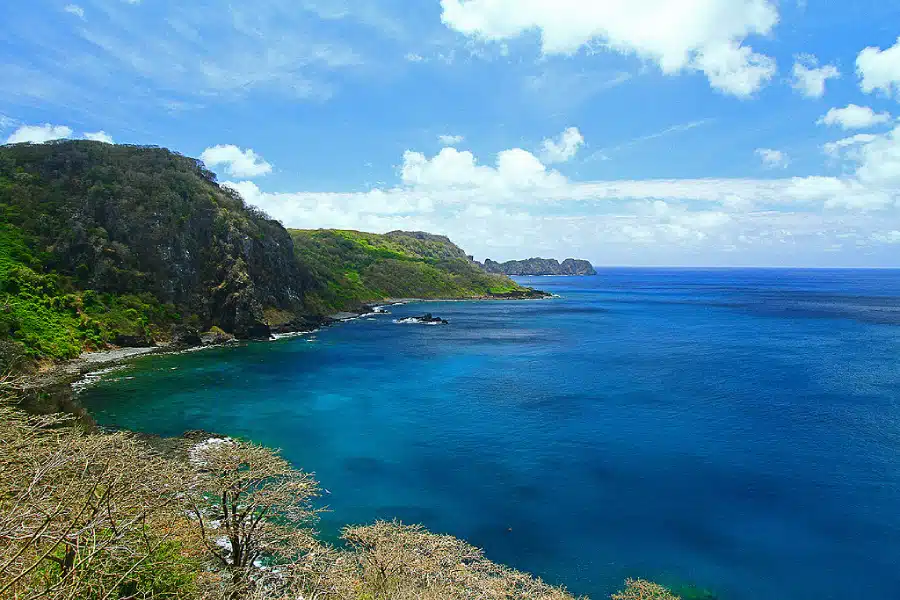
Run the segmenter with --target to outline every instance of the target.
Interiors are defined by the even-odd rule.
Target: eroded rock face
[[[204,330],[216,325],[243,338],[267,336],[266,308],[302,313],[302,301],[313,276],[294,259],[292,238],[280,224],[244,202],[236,192],[220,186],[200,162],[160,148],[112,145],[80,140],[53,143],[6,146],[0,152],[0,164],[19,174],[14,191],[1,200],[12,205],[18,216],[15,225],[47,251],[47,267],[71,278],[79,288],[114,294],[150,294],[163,304],[172,305],[183,317],[192,317]],[[153,340],[121,340],[120,345],[145,344]]]
[[[555,259],[531,258],[530,259],[500,263],[486,258],[483,268],[490,273],[497,273],[512,276],[543,276],[547,275],[564,276],[581,276],[596,275],[596,272],[589,261],[569,258],[560,263]]]

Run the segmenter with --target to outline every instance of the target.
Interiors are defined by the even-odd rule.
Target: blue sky
[[[417,229],[446,234],[479,258],[584,257],[602,265],[677,265],[900,266],[900,4],[886,0],[397,0],[257,0],[253,2],[202,0],[34,0],[2,3],[0,17],[0,142],[12,143],[84,136],[119,143],[161,145],[205,160],[222,181],[290,227],[347,227],[373,231]]]

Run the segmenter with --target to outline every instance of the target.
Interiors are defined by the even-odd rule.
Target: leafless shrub
[[[62,416],[27,416],[12,405],[11,387],[4,387],[0,404],[0,597],[33,598],[113,598],[137,569],[151,559],[162,543],[176,535],[181,517],[177,509],[179,493],[185,482],[177,466],[155,455],[129,434],[91,435],[76,427],[70,418]]]

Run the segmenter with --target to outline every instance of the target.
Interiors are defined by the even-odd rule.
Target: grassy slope
[[[291,230],[296,255],[323,285],[306,295],[306,303],[311,310],[323,313],[356,307],[362,303],[390,298],[470,298],[527,294],[527,290],[519,286],[506,276],[488,274],[470,262],[463,251],[444,237],[417,233],[395,232],[387,234],[374,234],[342,230]]]

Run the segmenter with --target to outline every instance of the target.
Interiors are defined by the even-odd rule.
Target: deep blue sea
[[[321,531],[332,536],[342,525],[395,517],[464,538],[486,550],[486,555],[598,599],[604,598],[628,576],[643,576],[671,584],[689,582],[714,590],[722,600],[900,599],[900,271],[826,270],[701,270],[602,269],[598,277],[522,279],[561,297],[548,301],[434,303],[393,307],[392,314],[340,324],[306,337],[146,359],[82,392],[82,400],[101,423],[169,436],[198,428],[243,437],[281,448],[296,465],[315,472],[328,493]],[[398,325],[392,319],[428,311],[448,319],[450,326]]]

